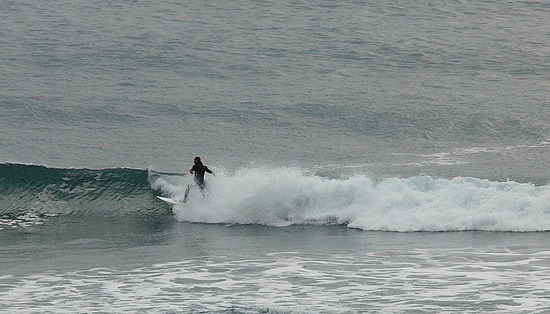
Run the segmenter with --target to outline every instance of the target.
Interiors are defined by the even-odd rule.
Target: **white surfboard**
[[[176,205],[176,204],[180,204],[181,202],[181,201],[171,198],[159,196],[156,197],[159,198],[159,199],[168,203]]]
[[[168,203],[176,205],[176,204],[185,203],[186,203],[189,195],[190,190],[192,187],[192,185],[188,185],[185,191],[183,200],[179,200],[177,199],[159,196],[156,197],[159,198],[159,199]]]

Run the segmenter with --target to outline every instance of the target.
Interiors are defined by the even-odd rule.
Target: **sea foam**
[[[426,176],[375,179],[363,174],[342,178],[330,178],[308,173],[299,168],[247,168],[231,173],[216,171],[216,177],[207,177],[208,188],[204,198],[197,188],[193,189],[186,204],[179,204],[173,207],[177,220],[205,223],[254,224],[278,226],[298,224],[343,224],[349,227],[366,230],[407,232],[412,231],[460,231],[471,230],[528,232],[550,230],[550,187],[514,182],[498,182],[468,177],[460,177],[449,179]],[[193,185],[191,177],[161,178],[152,181],[152,187],[172,197],[182,198],[185,187],[189,184]]]

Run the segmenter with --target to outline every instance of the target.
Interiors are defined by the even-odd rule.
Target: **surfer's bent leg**
[[[197,185],[200,189],[201,193],[202,193],[203,197],[206,197],[206,184],[203,178],[195,178],[195,181]]]

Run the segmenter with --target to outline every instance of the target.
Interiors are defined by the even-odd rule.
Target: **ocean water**
[[[12,313],[115,313],[444,313],[548,313],[550,309],[550,5],[544,1],[212,1],[16,1],[0,1],[0,309]],[[170,205],[155,196],[181,198],[193,179],[186,173],[196,155],[216,173],[206,177],[208,190],[205,197],[194,187],[186,204]]]

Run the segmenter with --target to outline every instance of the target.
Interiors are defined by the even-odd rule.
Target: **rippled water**
[[[0,1],[0,307],[8,312],[282,312],[507,312],[548,313],[550,202],[548,185],[550,181],[549,20],[550,7],[543,1],[479,2],[294,1],[262,2],[238,1],[49,1],[20,1]],[[217,175],[208,178],[208,199],[193,189],[188,204],[172,206],[161,202],[156,196],[180,197],[192,178],[185,175],[197,154]]]

